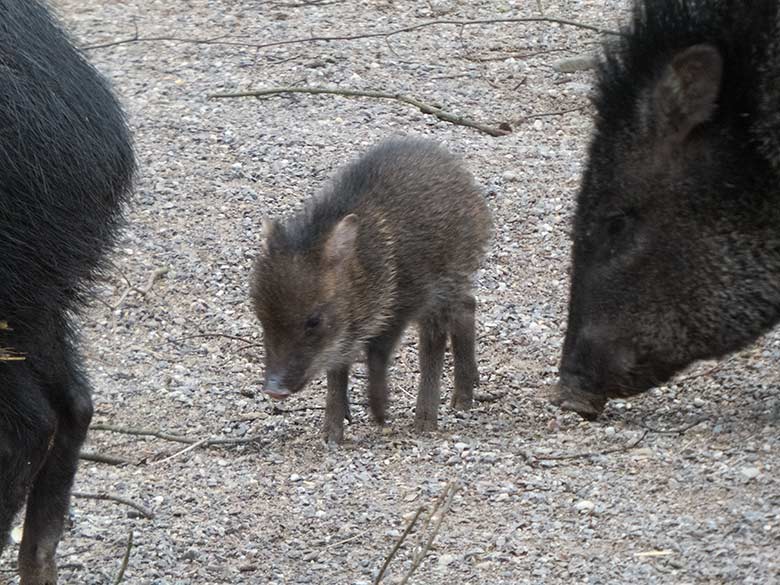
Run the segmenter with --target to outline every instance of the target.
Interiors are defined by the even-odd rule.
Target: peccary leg
[[[368,393],[370,409],[376,422],[383,425],[386,420],[386,412],[388,400],[387,369],[394,348],[403,329],[403,325],[397,325],[388,332],[369,341],[367,348],[368,376]]]
[[[454,365],[454,390],[451,403],[453,408],[460,410],[468,410],[472,407],[474,387],[478,384],[479,378],[475,352],[475,316],[476,302],[472,294],[465,294],[460,302],[454,307],[451,316],[450,330]]]
[[[47,456],[50,441],[56,430],[56,419],[25,361],[0,362],[0,555],[4,549],[14,517],[22,506],[37,472],[42,466]]]
[[[418,431],[423,432],[436,430],[438,423],[438,413],[440,394],[441,377],[446,346],[447,333],[446,322],[441,315],[436,314],[422,320],[419,325],[419,358],[421,375],[417,398],[415,417],[415,427]]]
[[[62,359],[51,363],[56,370],[51,376],[51,382],[46,389],[57,415],[57,432],[54,438],[49,455],[34,480],[33,486],[28,498],[24,530],[19,556],[19,571],[22,585],[54,585],[58,579],[55,558],[56,548],[60,538],[70,499],[70,492],[76,471],[80,448],[86,436],[93,412],[89,386],[75,362],[77,358],[64,341]]]
[[[341,366],[327,371],[327,392],[323,438],[328,444],[338,444],[342,442],[344,430],[344,419],[351,420],[351,416],[349,408],[348,393],[349,366]]]

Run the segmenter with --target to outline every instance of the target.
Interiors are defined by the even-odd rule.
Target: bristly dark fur
[[[744,346],[780,320],[780,0],[637,0],[631,23],[617,40],[608,44],[598,74],[595,127],[575,213],[569,317],[562,356],[560,393],[555,401],[588,416],[597,415],[608,397],[634,395],[662,382],[694,360],[720,356]]]
[[[72,316],[82,305],[121,224],[124,206],[130,194],[136,166],[130,135],[123,112],[105,80],[82,57],[39,0],[0,0],[0,323],[0,347],[23,359],[0,361],[0,549],[2,553],[13,518],[27,499],[24,533],[19,552],[19,574],[23,585],[53,585],[57,579],[55,552],[61,534],[79,454],[93,413],[90,391],[75,344]]]
[[[451,160],[451,155],[443,153],[440,147],[430,141],[418,139],[396,139],[384,142],[372,149],[362,157],[340,170],[317,198],[308,201],[303,211],[284,224],[268,242],[270,248],[278,246],[289,251],[299,252],[314,249],[331,230],[339,220],[363,204],[371,193],[382,193],[388,201],[400,190],[412,188],[417,191],[421,186],[407,184],[416,178],[411,170],[422,160],[431,158]],[[409,168],[408,176],[400,175],[396,169]]]
[[[757,91],[762,76],[761,65],[766,62],[768,51],[776,33],[777,0],[647,0],[634,5],[632,25],[616,40],[608,45],[598,71],[597,92],[595,103],[597,111],[597,132],[609,133],[615,130],[637,130],[636,106],[644,90],[657,79],[668,60],[675,52],[696,44],[709,43],[717,47],[723,56],[725,65],[722,90],[719,100],[720,106],[713,121],[717,123],[726,117],[747,135],[760,109]],[[734,17],[739,10],[740,18]]]
[[[0,0],[0,215],[0,318],[15,324],[33,319],[41,307],[55,307],[62,312],[76,307],[114,237],[121,219],[121,203],[126,199],[135,167],[129,133],[122,113],[105,82],[65,37],[36,0]]]

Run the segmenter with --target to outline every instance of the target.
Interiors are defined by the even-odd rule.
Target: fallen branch
[[[114,585],[119,585],[122,581],[129,562],[129,559],[133,543],[133,533],[132,528],[129,533],[126,547],[122,562],[120,568],[114,581]]]
[[[564,110],[549,112],[538,113],[520,117],[516,119],[511,123],[514,125],[518,125],[531,120],[548,117],[559,116],[565,115],[571,113],[577,112],[581,112],[586,106],[580,106],[578,107],[572,108]]]
[[[681,435],[691,429],[708,420],[708,417],[702,417],[692,422],[677,429],[659,429],[651,427],[647,425],[643,425],[646,430],[652,433],[657,434],[674,434]]]
[[[324,548],[327,549],[338,547],[343,545],[354,541],[371,532],[373,530],[370,528],[350,537],[334,543],[327,544]]]
[[[181,450],[176,452],[169,456],[163,459],[157,461],[153,461],[150,465],[160,465],[166,463],[175,458],[199,447],[204,445],[209,439],[203,439],[196,442]]]
[[[397,552],[412,530],[420,516],[425,509],[425,506],[420,506],[402,534],[400,538],[396,541],[395,545],[386,558],[374,582],[374,585],[378,585],[381,581],[389,564]]]
[[[230,46],[264,49],[289,45],[313,42],[322,42],[351,41],[375,38],[385,38],[426,28],[438,26],[456,26],[462,28],[469,26],[480,26],[498,24],[539,23],[548,23],[569,26],[608,35],[621,35],[622,33],[594,25],[564,19],[548,17],[527,17],[523,18],[505,18],[462,20],[452,19],[434,20],[414,25],[384,31],[361,33],[349,35],[315,36],[262,43],[253,43],[230,40],[225,40],[227,35],[209,38],[197,39],[169,36],[141,37],[136,29],[135,34],[129,38],[81,47],[82,51],[106,48],[134,42],[170,42],[194,44]]]
[[[179,435],[176,435],[153,429],[142,429],[109,425],[105,424],[95,424],[90,427],[90,430],[111,432],[136,436],[148,436],[157,438],[168,441],[189,444],[197,444],[205,447],[223,445],[239,445],[262,441],[264,438],[260,436],[254,436],[239,438],[220,438],[196,439]]]
[[[533,454],[530,456],[537,460],[566,460],[595,457],[615,453],[628,451],[638,446],[646,437],[650,431],[646,429],[641,435],[640,437],[625,445],[600,451],[576,453],[572,454],[564,454],[542,455]]]
[[[78,456],[82,460],[119,466],[132,464],[135,462],[119,457],[91,452],[83,452]]]
[[[72,496],[76,498],[106,501],[112,501],[126,505],[135,509],[144,517],[148,519],[153,519],[155,516],[151,510],[129,499],[119,495],[108,493],[94,493],[72,492]]]
[[[405,585],[419,566],[426,555],[439,532],[443,519],[450,507],[455,494],[459,488],[458,484],[451,481],[447,485],[427,519],[425,527],[441,507],[441,510],[427,539],[422,547],[414,557],[412,565],[407,573],[399,583],[399,585]]]
[[[498,137],[510,134],[509,130],[487,126],[478,122],[459,116],[413,98],[404,95],[376,91],[315,87],[284,87],[253,91],[211,94],[206,97],[210,99],[253,97],[259,98],[288,93],[319,94],[338,95],[348,97],[363,97],[392,100],[415,107],[424,113],[432,115],[441,120],[463,126],[470,127],[492,136]]]
[[[406,584],[422,562],[439,532],[445,515],[450,507],[455,494],[461,488],[457,482],[450,481],[439,496],[419,531],[420,535],[424,534],[433,519],[434,523],[424,542],[419,547],[412,557],[412,565],[405,575],[398,583],[402,585]],[[379,585],[385,574],[388,566],[404,542],[412,531],[422,513],[427,509],[421,505],[385,560],[373,584]]]
[[[117,301],[118,302],[105,304],[112,310],[119,308],[124,302],[130,293],[131,292],[137,292],[144,298],[151,290],[155,282],[170,270],[166,266],[153,271],[144,287],[140,288],[135,286],[128,282],[128,286]]]

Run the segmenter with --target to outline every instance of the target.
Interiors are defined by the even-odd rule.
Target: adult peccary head
[[[744,346],[777,322],[780,311],[780,55],[777,0],[647,0],[635,6],[632,25],[607,51],[599,72],[595,130],[576,208],[568,327],[563,350],[558,394],[552,401],[587,417],[597,417],[608,398],[634,395],[663,382],[694,360],[720,356]]]

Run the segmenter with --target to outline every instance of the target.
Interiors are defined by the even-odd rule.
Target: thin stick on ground
[[[407,573],[399,583],[399,585],[405,585],[409,580],[422,562],[439,532],[444,518],[450,507],[455,494],[459,488],[458,484],[451,481],[446,487],[443,496],[446,495],[446,500],[444,497],[440,498],[430,515],[426,523],[430,521],[439,510],[438,516],[424,544],[413,559],[412,565]],[[441,506],[442,501],[445,503]]]
[[[656,434],[674,434],[681,435],[702,423],[710,419],[708,417],[702,417],[690,423],[678,428],[668,429],[659,429],[644,425],[645,429],[650,432]]]
[[[208,99],[215,99],[253,97],[259,98],[291,93],[336,95],[348,97],[364,97],[369,98],[391,100],[410,105],[418,109],[423,113],[432,115],[441,120],[454,124],[472,128],[491,136],[498,137],[507,135],[511,131],[500,128],[489,126],[461,116],[456,115],[437,107],[408,96],[378,91],[317,87],[282,87],[242,92],[218,93],[208,95]]]
[[[177,457],[195,449],[207,443],[209,439],[205,438],[190,445],[182,449],[163,459],[157,461],[153,461],[150,465],[161,465],[166,463],[172,460]]]
[[[107,48],[134,42],[169,42],[193,44],[232,46],[262,49],[312,42],[335,42],[339,41],[348,42],[358,40],[376,38],[385,38],[426,28],[438,26],[455,26],[459,27],[492,25],[497,24],[546,23],[573,27],[608,35],[621,35],[622,33],[595,25],[557,18],[540,16],[541,17],[511,18],[500,18],[465,20],[450,19],[434,20],[414,25],[383,31],[361,33],[349,35],[314,36],[263,43],[254,43],[228,39],[227,35],[201,39],[170,36],[141,37],[137,30],[133,36],[123,39],[81,47],[82,51]]]
[[[427,537],[418,550],[413,554],[411,567],[399,583],[401,585],[407,583],[424,559],[440,530],[443,519],[450,507],[455,494],[461,488],[456,481],[449,481],[431,509],[419,531],[420,535],[424,534],[433,520],[434,524],[428,533]],[[426,506],[420,506],[401,536],[397,541],[389,554],[386,558],[373,584],[378,585],[384,577],[390,563],[415,526],[422,513],[426,510]]]
[[[117,301],[114,303],[105,303],[112,311],[120,307],[125,301],[130,293],[131,292],[137,292],[144,298],[152,289],[156,281],[169,272],[169,268],[165,267],[161,267],[154,270],[150,275],[145,286],[140,288],[128,283],[128,286]]]
[[[119,495],[110,493],[94,493],[72,492],[72,496],[76,498],[106,501],[112,501],[126,505],[135,509],[144,517],[148,519],[153,519],[155,516],[151,510],[129,499]]]
[[[325,545],[324,549],[329,549],[339,547],[359,539],[372,531],[373,529],[370,528],[346,539]]]
[[[391,561],[403,543],[411,532],[425,508],[424,506],[420,506],[402,534],[386,558],[374,582],[374,585],[379,585]]]
[[[127,545],[126,546],[125,551],[120,568],[114,581],[114,585],[119,585],[122,581],[127,568],[132,547],[133,543],[133,533],[132,528],[128,535]]]
[[[546,117],[561,116],[571,113],[580,112],[585,109],[586,106],[581,106],[557,111],[538,113],[520,117],[513,121],[513,125],[518,125],[528,121]]]
[[[213,446],[221,446],[240,445],[259,442],[267,439],[265,437],[254,436],[239,438],[216,438],[198,439],[177,435],[154,429],[147,429],[117,426],[105,424],[95,424],[89,428],[94,431],[103,431],[136,436],[146,436],[158,438],[162,440],[206,447]]]
[[[650,431],[645,429],[639,437],[633,441],[623,446],[611,448],[600,451],[586,452],[570,454],[533,455],[533,458],[540,460],[567,460],[596,457],[630,450],[638,446],[646,437]]]
[[[133,464],[134,462],[120,457],[92,452],[82,452],[78,457],[82,460],[93,462],[119,466]]]

